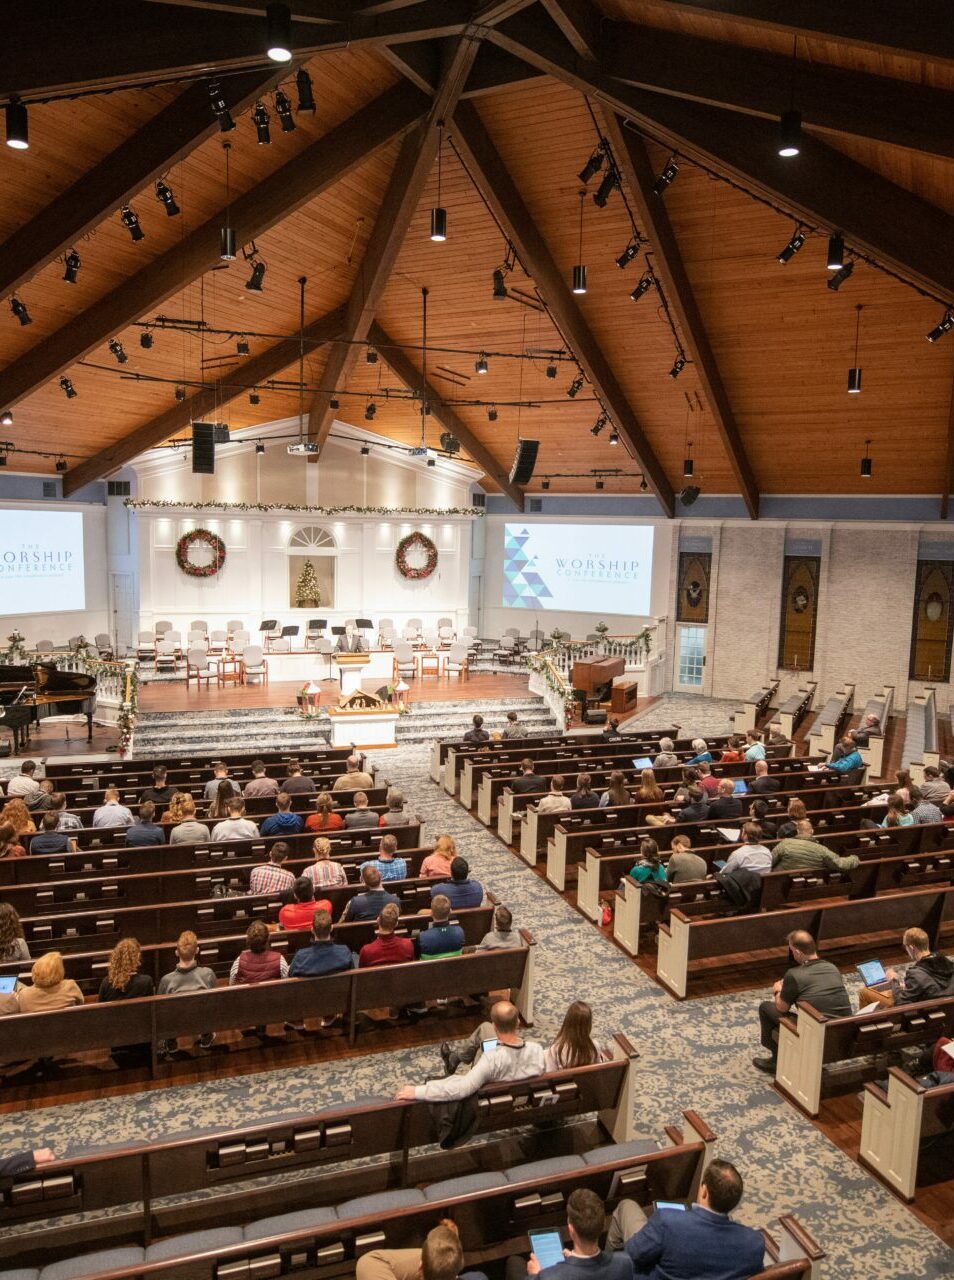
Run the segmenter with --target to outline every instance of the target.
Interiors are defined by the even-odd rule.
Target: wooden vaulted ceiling
[[[321,442],[337,416],[360,427],[370,398],[378,406],[372,429],[406,445],[420,441],[422,291],[427,289],[428,446],[450,429],[493,487],[523,498],[506,477],[518,436],[541,440],[533,489],[590,490],[593,470],[607,471],[605,492],[637,492],[644,480],[671,513],[688,440],[703,490],[740,494],[754,516],[762,493],[847,493],[871,490],[857,463],[870,439],[876,492],[949,493],[954,341],[924,341],[954,297],[954,37],[943,0],[925,0],[910,13],[888,0],[807,0],[799,6],[744,0],[293,0],[293,67],[263,57],[264,4],[229,0],[76,0],[66,42],[55,2],[35,0],[0,58],[0,101],[19,96],[30,105],[30,150],[0,154],[0,290],[0,405],[16,415],[3,434],[18,447],[10,468],[52,471],[57,454],[68,457],[67,494],[210,415],[242,428],[298,412],[299,277],[305,276],[306,430]],[[623,181],[603,209],[583,203],[584,297],[568,289],[579,251],[579,170],[603,136]],[[218,262],[218,237],[226,203],[223,141],[230,142],[230,218],[240,244],[256,248],[267,269],[261,294],[246,290],[247,261]],[[281,83],[292,99],[297,65],[310,72],[317,108],[282,133],[272,98]],[[645,261],[615,265],[631,234],[630,210],[663,290],[629,300]],[[826,288],[825,249],[830,231],[842,230],[857,267],[838,293]],[[794,103],[804,121],[802,154],[789,161],[776,156],[777,117]],[[203,319],[220,334],[188,334],[154,325],[152,348],[140,347],[141,326],[162,317]],[[209,82],[218,77],[238,127],[221,135],[209,109]],[[526,301],[493,299],[492,278],[511,242],[517,257],[506,284]],[[429,240],[429,210],[437,203],[440,148],[440,203],[449,211],[448,241]],[[258,99],[271,109],[271,145],[258,146],[249,114]],[[799,220],[811,231],[804,247],[784,268],[775,259]],[[861,396],[846,395],[860,305]],[[167,218],[153,191],[158,175],[171,186],[182,214]],[[680,173],[661,199],[650,186],[672,152]],[[146,238],[134,244],[117,213],[126,202],[138,213]],[[63,254],[74,245],[83,262],[75,286],[63,281]],[[33,323],[21,327],[8,309],[13,295],[25,302]],[[690,361],[677,379],[668,376],[679,343]],[[565,394],[579,363],[587,381],[576,399]],[[129,361],[118,366],[106,344],[120,339]],[[488,375],[474,373],[476,352],[488,352]],[[610,424],[595,438],[590,429],[604,410]],[[67,400],[58,382],[65,375],[78,394]],[[250,355],[235,353],[247,333]]]

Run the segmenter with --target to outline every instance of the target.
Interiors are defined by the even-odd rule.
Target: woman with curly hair
[[[13,906],[5,902],[0,902],[0,962],[21,961],[31,961],[30,951],[24,937],[23,930],[19,917]]]
[[[13,829],[15,836],[19,837],[25,834],[32,834],[36,832],[36,827],[23,800],[18,798],[9,799],[0,813],[0,825],[10,825]]]
[[[442,880],[450,880],[451,864],[457,855],[457,848],[455,840],[450,835],[443,835],[438,838],[432,851],[422,862],[419,874],[421,877]]]
[[[7,858],[18,858],[26,855],[26,850],[18,840],[13,825],[4,822],[0,827],[0,859]]]
[[[135,938],[122,938],[111,951],[108,964],[107,976],[102,980],[98,996],[99,1002],[108,1002],[154,995],[154,984],[150,975],[139,973],[141,962],[141,946]]]
[[[188,792],[175,791],[172,796],[167,808],[162,814],[160,822],[178,824],[184,820],[183,806],[186,800],[191,800],[191,796]]]

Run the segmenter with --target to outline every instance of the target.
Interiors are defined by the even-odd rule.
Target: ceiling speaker
[[[213,475],[215,471],[215,431],[214,424],[210,422],[192,422],[192,473]]]
[[[535,467],[539,446],[539,440],[522,439],[517,442],[516,452],[510,474],[510,482],[520,485],[524,485],[530,481]]]
[[[685,487],[678,495],[683,506],[688,507],[694,504],[701,492],[698,486],[691,485]]]

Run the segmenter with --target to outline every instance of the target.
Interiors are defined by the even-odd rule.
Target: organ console
[[[29,726],[48,716],[81,713],[87,718],[88,740],[92,741],[92,720],[96,698],[96,678],[85,673],[58,670],[54,663],[0,664],[0,728],[10,728],[16,751],[29,739]]]
[[[574,691],[586,694],[599,701],[608,699],[613,679],[625,671],[624,657],[616,656],[574,662],[571,673],[571,681]]]

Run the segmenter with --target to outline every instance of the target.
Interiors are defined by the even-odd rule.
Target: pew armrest
[[[535,939],[528,929],[524,928],[520,928],[518,932],[524,944],[529,947],[535,945]]]
[[[613,1040],[618,1047],[625,1058],[632,1060],[636,1059],[640,1056],[638,1051],[628,1038],[622,1033],[614,1033]]]

